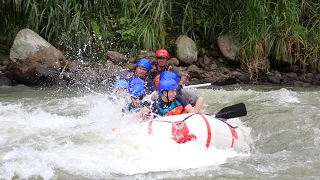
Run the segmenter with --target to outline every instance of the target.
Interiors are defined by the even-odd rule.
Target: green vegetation
[[[115,50],[129,54],[135,54],[141,49],[155,50],[160,47],[170,47],[178,34],[186,34],[197,42],[201,46],[206,47],[215,42],[217,36],[226,34],[238,37],[242,46],[239,57],[244,68],[246,68],[255,76],[268,71],[270,62],[276,67],[283,63],[297,65],[305,72],[320,72],[320,2],[316,0],[191,0],[69,0],[1,0],[0,5],[0,16],[2,20],[0,24],[0,51],[8,51],[16,33],[21,29],[27,27],[34,30],[51,43],[68,54],[73,56],[80,53],[78,49],[82,49],[82,53],[89,57],[96,57],[90,60],[98,61],[103,60],[100,55],[109,49]]]

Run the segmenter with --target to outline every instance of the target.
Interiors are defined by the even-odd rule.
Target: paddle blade
[[[219,112],[215,114],[215,117],[220,118],[228,119],[233,118],[245,116],[247,115],[247,112],[246,107],[244,103],[241,103],[226,107],[225,107],[219,111]]]

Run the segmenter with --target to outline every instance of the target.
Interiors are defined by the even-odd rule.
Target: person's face
[[[136,107],[138,107],[142,105],[142,100],[144,96],[135,97],[131,96],[131,100],[133,105]]]
[[[167,60],[167,58],[165,57],[159,57],[155,58],[157,59],[158,66],[162,67],[166,66]]]
[[[139,77],[145,77],[146,73],[147,75],[148,69],[140,66],[139,66],[137,67],[136,68],[136,75]]]
[[[176,97],[176,89],[174,89],[167,91],[163,92],[163,95],[165,95],[165,97],[168,97],[169,101],[173,101]]]

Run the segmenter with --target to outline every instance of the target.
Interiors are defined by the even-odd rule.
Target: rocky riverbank
[[[107,63],[101,64],[78,61],[67,60],[62,53],[30,29],[23,29],[17,34],[14,42],[10,50],[10,55],[0,55],[0,86],[9,86],[23,84],[28,86],[39,85],[52,85],[73,86],[86,84],[107,86],[115,80],[117,76],[120,76],[129,70],[133,70],[137,59],[143,57],[149,58],[155,64],[154,52],[144,51],[136,58],[128,57],[118,52],[112,51],[108,51],[105,56]],[[223,85],[233,84],[237,83],[244,84],[264,84],[268,83],[302,87],[306,87],[320,85],[320,74],[308,73],[300,73],[294,68],[288,69],[284,72],[273,70],[262,75],[258,78],[250,77],[250,73],[242,67],[236,56],[239,49],[236,41],[233,37],[227,36],[222,36],[217,39],[217,45],[206,49],[197,47],[196,43],[186,36],[181,36],[175,42],[176,48],[174,54],[176,55],[169,59],[169,63],[184,72],[188,75],[190,84],[213,82]]]

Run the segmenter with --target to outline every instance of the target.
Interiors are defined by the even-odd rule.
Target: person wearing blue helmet
[[[128,90],[127,91],[128,87],[128,83],[127,81],[123,79],[120,79],[116,81],[113,89],[114,89],[115,94],[118,96],[118,95],[122,95],[126,94]]]
[[[177,90],[177,93],[181,95],[185,100],[193,106],[196,113],[201,113],[203,106],[204,102],[204,98],[200,96],[199,96],[192,92],[182,88],[182,86],[179,86]],[[176,81],[178,84],[179,78],[176,74],[176,73],[169,71],[165,71],[160,74],[160,80],[167,79],[172,79]]]
[[[159,87],[158,85],[160,95],[157,100],[152,104],[151,109],[152,112],[161,116],[165,116],[176,115],[186,113],[190,113],[194,112],[194,108],[187,102],[184,99],[181,95],[177,94],[178,83],[173,79],[161,79],[159,83]]]
[[[108,98],[111,101],[116,105],[120,107],[121,107],[129,101],[128,98],[128,82],[126,80],[122,79],[118,79],[115,83],[113,87],[113,91],[112,92]]]
[[[140,111],[144,106],[142,101],[146,94],[146,93],[143,80],[137,77],[133,78],[131,78],[128,83],[128,92],[130,96],[131,102],[125,106],[122,110],[124,112],[140,112]]]
[[[149,95],[152,92],[157,90],[157,88],[154,84],[152,80],[153,79],[150,79],[148,74],[152,67],[150,60],[146,58],[142,58],[138,60],[136,64],[136,68],[134,74],[135,77],[138,77],[144,80],[145,84],[146,91]]]

